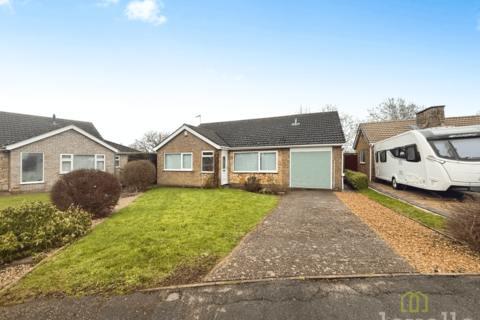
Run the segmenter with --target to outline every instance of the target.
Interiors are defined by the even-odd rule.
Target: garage
[[[291,149],[290,156],[290,186],[300,188],[312,188],[331,189],[332,187],[331,167],[332,159],[332,152],[331,148],[301,148],[297,149]]]

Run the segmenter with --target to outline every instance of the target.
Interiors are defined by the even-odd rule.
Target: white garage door
[[[291,187],[308,188],[318,188],[331,189],[332,173],[331,167],[332,159],[332,153],[331,149],[322,148],[320,149],[291,149],[290,159],[291,167],[290,183]]]

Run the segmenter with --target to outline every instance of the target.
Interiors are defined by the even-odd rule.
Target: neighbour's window
[[[360,151],[360,162],[361,164],[365,164],[365,150],[363,149],[361,150]]]
[[[120,156],[115,156],[115,167],[118,168],[120,167]]]
[[[234,172],[277,172],[277,155],[278,155],[276,151],[266,151],[264,152],[242,152],[234,153]]]
[[[164,170],[185,171],[192,171],[192,153],[175,153],[169,154],[165,153],[164,156]]]
[[[21,153],[21,184],[44,182],[44,153]]]
[[[386,151],[381,151],[380,154],[380,162],[386,162],[387,160],[386,155]]]
[[[212,151],[203,151],[202,154],[202,172],[214,172],[214,152]]]
[[[61,159],[60,168],[60,173],[67,173],[73,170],[80,169],[95,169],[105,171],[105,155],[101,154],[91,155],[84,155],[64,154],[60,154]]]

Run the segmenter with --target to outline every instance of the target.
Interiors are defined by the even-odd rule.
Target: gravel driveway
[[[246,237],[238,247],[206,276],[206,281],[254,279],[308,275],[319,275],[417,272],[407,262],[344,205],[342,201],[331,191],[309,190],[294,190],[283,196],[276,209],[267,216],[251,234]]]

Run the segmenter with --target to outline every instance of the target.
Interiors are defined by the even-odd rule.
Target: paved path
[[[215,267],[205,280],[208,281],[250,279],[260,279],[272,277],[283,277],[307,275],[390,273],[415,272],[413,268],[387,244],[345,206],[341,200],[331,191],[296,190],[290,192],[282,198],[277,208],[262,221],[258,228],[245,238],[232,254]]]
[[[358,279],[329,281],[275,281],[237,285],[191,288],[172,291],[162,290],[146,293],[136,293],[124,296],[116,296],[108,298],[97,296],[31,302],[12,307],[0,308],[0,318],[4,320],[32,319],[51,320],[78,319],[180,319],[194,319],[201,320],[208,319],[263,320],[297,319],[382,320],[381,312],[385,314],[385,319],[425,319],[447,320],[480,319],[480,277],[410,276],[411,277]],[[401,296],[409,291],[422,292],[428,296],[428,313],[401,313]],[[442,312],[447,312],[447,317],[442,316]]]

